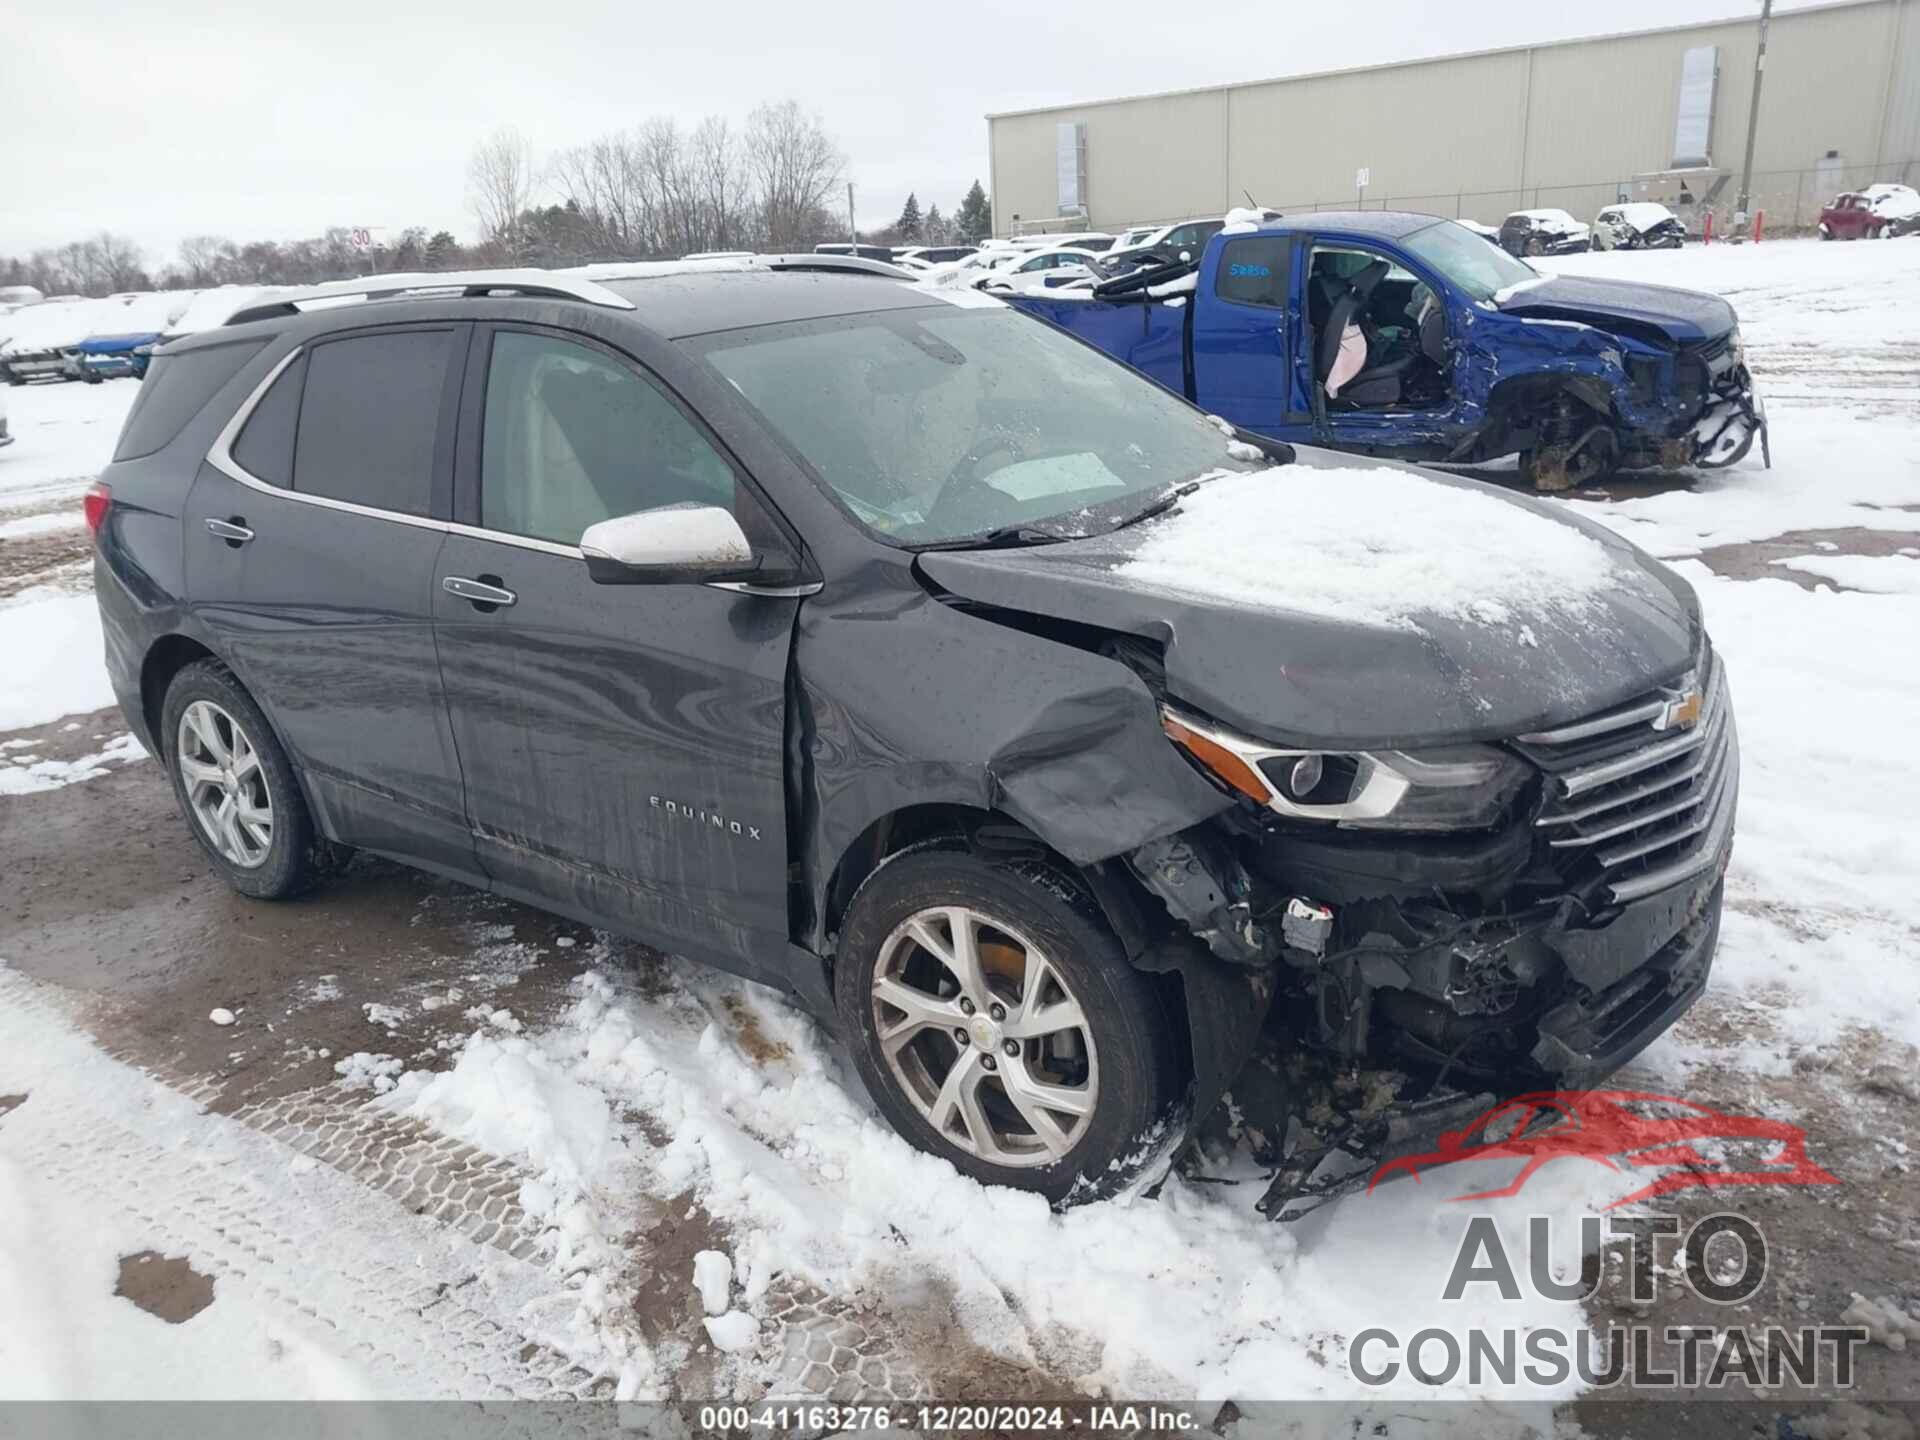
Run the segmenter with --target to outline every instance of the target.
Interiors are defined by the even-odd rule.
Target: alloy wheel
[[[196,700],[181,713],[176,740],[176,758],[188,805],[204,835],[222,857],[241,868],[254,869],[265,863],[271,847],[274,821],[272,802],[259,752],[231,714],[210,700]]]
[[[1093,1036],[1081,1004],[1042,949],[1003,921],[965,906],[947,906],[917,911],[891,932],[875,965],[872,992],[876,1036],[894,1080],[943,1139],[989,1163],[1014,1168],[1044,1167],[1062,1160],[1086,1134],[1098,1101],[1098,1063]]]

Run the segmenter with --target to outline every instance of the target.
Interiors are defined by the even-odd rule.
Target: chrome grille
[[[1518,748],[1546,772],[1546,798],[1536,824],[1555,866],[1572,881],[1599,878],[1615,903],[1633,900],[1684,881],[1716,863],[1731,829],[1738,785],[1738,745],[1724,669],[1709,653],[1704,663],[1703,697],[1697,721],[1688,729],[1659,729],[1685,691],[1657,693],[1588,720],[1519,737]]]

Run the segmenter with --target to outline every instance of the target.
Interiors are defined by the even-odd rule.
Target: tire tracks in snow
[[[9,1056],[9,1087],[27,1090],[0,1125],[0,1149],[83,1205],[101,1210],[159,1247],[186,1255],[200,1270],[245,1284],[257,1300],[324,1347],[337,1351],[397,1396],[412,1398],[612,1398],[613,1378],[578,1366],[547,1342],[554,1328],[527,1323],[527,1316],[553,1308],[555,1280],[543,1267],[462,1233],[442,1217],[413,1213],[389,1196],[369,1195],[363,1181],[245,1123],[201,1108],[219,1087],[206,1081],[184,1094],[99,1050],[30,980],[0,967],[0,1052]]]

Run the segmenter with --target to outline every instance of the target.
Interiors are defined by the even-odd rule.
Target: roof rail
[[[801,271],[810,270],[870,274],[887,278],[917,280],[915,273],[898,265],[861,256],[808,253],[794,253],[756,257],[768,269]]]
[[[913,272],[896,265],[859,256],[810,253],[693,256],[677,261],[595,262],[565,273],[596,281],[632,280],[692,274],[704,274],[762,270],[793,271],[825,271],[871,275],[912,281],[918,278]]]
[[[319,302],[352,299],[376,300],[415,295],[426,297],[453,291],[462,296],[482,296],[502,290],[530,296],[573,299],[610,308],[633,309],[632,303],[594,281],[540,269],[520,268],[437,273],[389,274],[305,287],[284,296],[239,309],[224,322],[230,326],[267,318],[288,317],[302,313],[303,307]]]

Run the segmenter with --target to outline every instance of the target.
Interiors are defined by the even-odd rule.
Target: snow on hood
[[[1667,207],[1656,202],[1633,202],[1609,208],[1623,221],[1637,231],[1644,232],[1665,222],[1676,218]]]
[[[1902,217],[1920,212],[1920,193],[1908,186],[1893,184],[1875,184],[1862,192],[1868,199],[1872,210],[1878,215],[1889,218]]]
[[[1607,549],[1586,534],[1476,490],[1440,485],[1410,470],[1294,467],[1225,477],[1209,483],[1147,532],[1145,541],[1119,572],[1127,579],[1184,595],[1374,626],[1419,630],[1421,615],[1516,626],[1544,610],[1579,611],[1615,582],[1615,566]]]
[[[1617,536],[1559,506],[1472,481],[1299,445],[1295,464],[1210,480],[1166,514],[1132,527],[1038,547],[923,552],[915,567],[944,591],[996,610],[1043,615],[1146,638],[1162,647],[1167,693],[1222,722],[1281,743],[1429,744],[1509,735],[1575,719],[1631,698],[1684,672],[1699,642],[1698,604],[1686,582]]]

